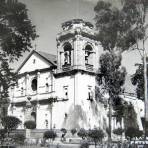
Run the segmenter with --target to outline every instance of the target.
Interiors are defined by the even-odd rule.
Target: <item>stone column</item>
[[[26,84],[25,83],[26,90],[25,95],[28,96],[29,94],[29,74],[27,74],[26,77],[26,82],[25,80]]]

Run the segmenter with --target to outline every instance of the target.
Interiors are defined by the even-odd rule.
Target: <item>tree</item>
[[[89,143],[85,141],[86,142],[83,142],[81,143],[80,148],[89,148]]]
[[[9,103],[8,99],[7,101],[8,95],[8,89],[11,85],[12,87],[16,81],[16,75],[9,66],[9,62],[14,62],[14,60],[18,60],[18,59],[25,51],[29,51],[30,50],[32,46],[31,47],[32,40],[34,40],[37,36],[35,29],[35,25],[34,27],[28,17],[27,10],[25,4],[21,3],[16,0],[0,0],[0,104]]]
[[[143,44],[143,48],[144,50],[145,31],[146,33],[147,24],[146,26],[144,19],[145,21],[146,8],[148,5],[148,1],[144,0],[121,0],[121,4],[120,8],[113,7],[110,2],[98,1],[98,2],[94,9],[95,13],[96,13],[95,17],[96,27],[98,31],[98,32],[96,36],[98,40],[99,40],[104,50],[105,51],[109,51],[105,54],[101,56],[100,64],[102,59],[104,65],[107,61],[109,65],[109,68],[107,68],[107,64],[103,66],[101,63],[102,67],[100,71],[102,76],[100,77],[104,79],[106,87],[105,88],[108,92],[110,97],[109,100],[109,107],[114,101],[111,100],[116,100],[118,99],[114,99],[114,96],[118,98],[118,96],[121,91],[121,87],[125,78],[125,68],[123,72],[121,66],[121,53],[130,49],[134,50],[138,48],[139,50],[139,41],[142,40]],[[114,84],[113,83],[116,76],[119,81],[121,77],[121,84],[120,82],[119,84],[119,88],[115,89],[115,92],[114,89],[116,86],[116,80]],[[117,67],[116,66],[116,61],[113,62],[109,59],[113,59],[112,56],[115,57],[119,52],[119,56],[116,58],[118,62]],[[113,68],[113,71],[108,69]],[[123,75],[119,78],[118,75],[119,75]],[[105,70],[102,70],[104,66]],[[110,114],[109,118],[111,118],[111,114]],[[118,72],[117,76],[116,69]],[[111,124],[110,126],[109,130],[110,129],[111,129]],[[111,113],[111,109],[110,108],[110,113]],[[111,135],[111,131],[110,132],[110,137]],[[117,85],[118,87],[118,83],[117,81]],[[107,73],[107,75],[104,74]],[[112,79],[113,76],[113,81]]]
[[[72,135],[76,134],[77,131],[74,127],[72,130],[71,128],[71,133]]]
[[[114,134],[119,135],[123,135],[121,134],[125,131],[121,128],[116,128],[118,129],[114,129],[113,132]]]
[[[119,136],[121,136],[121,142],[122,140],[122,135],[124,131],[124,129],[120,128],[116,128],[118,129],[114,129],[113,132],[115,134]]]
[[[82,128],[78,131],[77,135],[83,139],[85,139],[87,136],[87,131],[83,128]]]
[[[130,140],[133,138],[138,137],[138,138],[142,136],[143,134],[143,132],[141,131],[139,131],[139,129],[134,127],[130,127],[125,130],[125,135],[128,139],[129,136]]]
[[[121,58],[122,60],[120,53],[118,56],[116,53],[112,52],[106,52],[106,53],[101,55],[100,58],[100,65],[99,72],[102,74],[99,74],[96,78],[99,83],[100,83],[101,80],[101,87],[106,90],[104,92],[109,94],[109,139],[111,139],[111,106],[113,106],[115,110],[117,110],[117,106],[121,106],[122,102],[121,103],[121,98],[119,96],[121,93],[123,89],[122,90],[124,84],[126,73],[126,72],[125,68],[121,66]],[[123,118],[118,115],[120,120]]]
[[[98,142],[101,142],[104,137],[104,133],[102,129],[91,129],[93,130],[89,130],[88,133],[88,137],[90,137],[93,141],[95,144],[95,148],[96,148]]]
[[[2,124],[5,130],[7,131],[9,137],[9,132],[12,130],[17,128],[20,123],[21,125],[21,121],[16,117],[12,116],[5,116],[7,117],[3,117],[2,120]]]
[[[104,50],[110,51],[115,50],[119,50],[122,52],[128,50],[135,45],[136,45],[137,48],[137,42],[145,37],[145,30],[146,28],[144,20],[146,11],[146,6],[148,6],[148,2],[145,0],[121,0],[121,6],[117,8],[118,7],[113,7],[111,3],[102,1],[98,1],[97,5],[95,6],[94,10],[96,14],[95,16],[96,26],[98,30],[97,38],[101,43],[103,47]]]
[[[65,141],[65,136],[67,132],[68,131],[64,128],[61,129],[61,130],[63,134],[62,133],[61,140],[61,141]]]
[[[121,67],[121,55],[117,55],[116,53],[111,52],[106,52],[106,53],[101,55],[100,58],[100,66],[99,70],[101,74],[98,75],[97,78],[98,81],[102,80],[102,86],[106,91],[112,99],[114,104],[118,103],[119,99],[120,99],[119,96],[122,90],[123,90],[122,87],[124,83],[126,74],[126,71],[124,67]]]
[[[55,132],[52,130],[47,130],[49,131],[45,131],[43,137],[45,140],[48,139],[52,140],[53,142],[57,136],[56,132]]]

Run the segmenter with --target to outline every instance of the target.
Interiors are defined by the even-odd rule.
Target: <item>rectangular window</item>
[[[63,86],[64,91],[64,95],[65,99],[68,99],[68,86]]]
[[[93,100],[93,97],[92,86],[88,86],[88,98],[87,99],[91,101]]]

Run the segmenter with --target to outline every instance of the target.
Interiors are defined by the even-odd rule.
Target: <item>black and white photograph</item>
[[[148,0],[0,0],[0,148],[148,148],[148,64]]]

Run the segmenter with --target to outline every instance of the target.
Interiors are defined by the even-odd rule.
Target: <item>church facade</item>
[[[8,110],[8,114],[18,117],[22,122],[19,128],[24,128],[24,122],[28,120],[34,120],[36,123],[36,129],[51,129],[53,128],[58,129],[64,128],[68,129],[77,128],[83,128],[88,129],[96,127],[99,127],[105,130],[108,124],[108,109],[104,107],[104,104],[96,101],[95,94],[95,90],[97,85],[96,80],[96,76],[97,70],[99,66],[99,57],[102,51],[102,47],[96,39],[93,29],[93,25],[80,19],[79,19],[66,22],[62,24],[62,31],[57,36],[57,55],[53,55],[39,51],[33,50],[25,60],[20,66],[17,71],[18,75],[18,84],[14,87],[10,88],[10,106]],[[114,118],[113,121],[115,124],[112,125],[116,126],[116,122]]]

